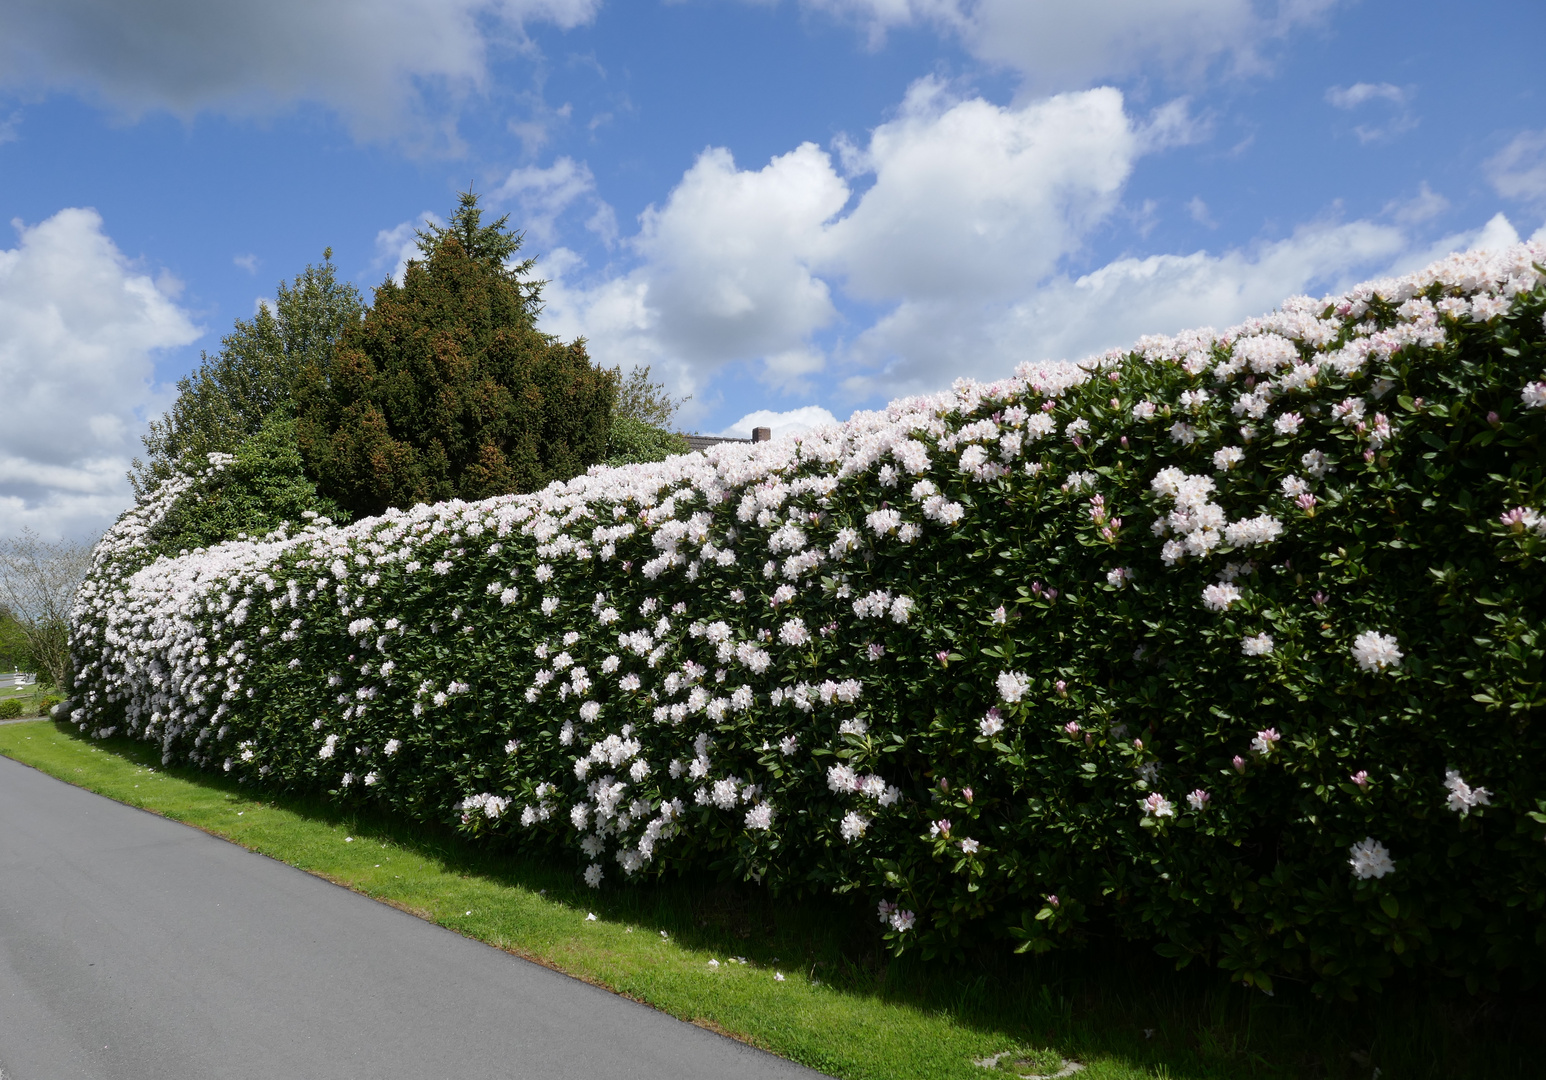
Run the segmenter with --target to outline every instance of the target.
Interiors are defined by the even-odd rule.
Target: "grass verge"
[[[996,955],[953,966],[889,959],[879,951],[864,912],[838,901],[773,902],[762,891],[687,880],[595,892],[577,885],[572,865],[476,848],[449,831],[347,812],[317,800],[273,797],[203,773],[161,769],[155,748],[123,739],[94,744],[49,721],[0,725],[0,753],[97,793],[193,826],[474,938],[847,1080],[950,1078],[976,1080],[1055,1068],[1060,1058],[1082,1063],[1086,1080],[1223,1080],[1236,1077],[1501,1078],[1536,1076],[1545,1042],[1540,999],[1450,997],[1441,989],[1398,986],[1373,1002],[1321,1004],[1285,985],[1274,1000],[1224,983],[1215,972],[1175,972],[1137,946],[1114,944],[1064,956],[1033,958]],[[995,1072],[974,1062],[1004,1054]]]

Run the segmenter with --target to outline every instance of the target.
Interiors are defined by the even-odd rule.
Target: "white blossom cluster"
[[[846,763],[896,721],[875,708],[875,665],[907,653],[936,614],[919,588],[884,578],[884,556],[970,526],[977,508],[1003,498],[992,485],[1065,504],[1078,497],[1113,553],[1099,580],[1120,591],[1136,579],[1114,545],[1149,549],[1157,576],[1247,550],[1260,559],[1321,503],[1338,464],[1317,448],[1298,456],[1304,472],[1230,518],[1228,489],[1264,441],[1333,430],[1368,461],[1403,436],[1379,402],[1390,388],[1375,380],[1326,409],[1310,396],[1327,379],[1349,380],[1406,345],[1437,346],[1460,320],[1487,323],[1536,282],[1546,247],[1522,245],[1503,252],[1454,256],[1406,278],[1364,284],[1337,298],[1292,298],[1277,312],[1230,329],[1142,339],[1134,352],[1147,365],[1179,368],[1189,382],[1175,397],[1074,415],[1064,396],[1096,379],[1119,394],[1121,351],[1074,364],[1021,365],[1012,378],[900,401],[795,439],[719,446],[659,463],[595,469],[535,494],[399,509],[340,528],[322,518],[152,562],[156,531],[173,505],[230,463],[216,454],[201,473],[178,476],[124,516],[99,544],[71,620],[78,689],[69,714],[84,732],[123,727],[173,759],[258,779],[275,772],[388,797],[433,755],[433,718],[500,715],[506,728],[488,741],[488,768],[508,783],[467,785],[439,810],[473,828],[548,830],[584,854],[586,881],[599,886],[612,864],[632,876],[703,814],[756,840],[802,814],[838,850],[919,832],[920,796]],[[1150,529],[1128,529],[1101,473],[1049,468],[1051,450],[1121,439],[1147,424],[1213,462],[1213,477],[1167,466],[1146,477]],[[1017,713],[1067,688],[974,660],[948,675]],[[1246,563],[1229,562],[1202,592],[1203,607],[1222,620],[1251,609]],[[1401,667],[1396,637],[1370,629],[1349,646],[1358,669],[1375,674]],[[311,712],[281,733],[265,728],[253,713],[304,694]],[[1154,822],[1204,808],[1209,798],[1153,793],[1142,805]],[[1013,738],[1016,723],[996,707],[962,723],[966,738]],[[489,634],[517,626],[528,636],[521,651],[474,661]],[[1389,855],[1377,844],[1352,852],[1358,877],[1388,873]],[[1400,321],[1383,328],[1364,318],[1376,296],[1400,305]],[[1273,637],[1261,630],[1238,639],[1247,657],[1273,654]],[[1546,383],[1519,389],[1527,407],[1546,404]],[[493,701],[492,688],[517,677],[516,700]],[[541,766],[540,746],[554,746],[562,767]],[[1437,282],[1447,293],[1438,303],[1418,295]],[[1486,802],[1486,789],[1469,789],[1467,808]]]

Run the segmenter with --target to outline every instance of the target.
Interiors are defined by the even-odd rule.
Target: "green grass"
[[[1213,972],[1174,972],[1140,947],[1115,944],[1048,959],[994,955],[954,966],[890,959],[877,949],[871,914],[837,901],[775,902],[758,890],[688,880],[594,892],[577,884],[572,864],[480,850],[448,831],[341,811],[319,800],[262,796],[219,777],[161,768],[155,748],[123,740],[91,744],[63,725],[41,721],[0,726],[0,753],[108,797],[187,823],[457,931],[842,1078],[978,1078],[1013,1075],[1013,1061],[1044,1068],[1059,1056],[1086,1064],[1087,1080],[1141,1078],[1328,1077],[1437,1078],[1535,1077],[1546,1041],[1539,997],[1478,999],[1417,987],[1394,988],[1374,1002],[1322,1004],[1285,985],[1273,999],[1226,984]],[[1007,1052],[997,1071],[972,1062]]]

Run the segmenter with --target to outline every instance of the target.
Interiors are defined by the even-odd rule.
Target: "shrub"
[[[50,715],[55,707],[63,703],[63,699],[57,696],[45,696],[39,700],[37,716],[46,717]]]
[[[14,719],[20,717],[23,711],[23,702],[18,698],[11,698],[0,702],[0,719]]]
[[[605,464],[614,467],[625,465],[659,462],[672,455],[688,453],[689,447],[685,436],[629,417],[618,417],[613,420],[610,433]]]
[[[283,523],[300,521],[304,516],[344,516],[335,503],[318,495],[315,484],[306,474],[296,442],[296,421],[281,415],[272,415],[263,421],[257,433],[238,444],[235,455],[217,455],[211,460],[222,463],[220,468],[208,470],[207,482],[201,486],[198,497],[177,501],[152,527],[148,536],[148,549],[174,557],[179,551],[204,548],[245,535],[264,535]]]
[[[726,445],[652,465],[597,470],[534,495],[423,506],[338,528],[316,525],[152,564],[143,536],[178,500],[199,498],[208,478],[178,477],[104,538],[77,609],[75,723],[99,736],[118,730],[162,744],[165,759],[446,821],[503,843],[574,849],[591,885],[694,866],[784,889],[867,895],[891,948],[953,953],[980,939],[1040,951],[1103,933],[1149,942],[1181,963],[1199,957],[1264,990],[1283,974],[1348,994],[1410,966],[1479,983],[1540,974],[1546,885],[1543,612],[1546,386],[1546,249],[1461,256],[1321,302],[1302,297],[1226,333],[1192,332],[1074,365],[1022,366],[1015,378],[892,405],[798,440]]]

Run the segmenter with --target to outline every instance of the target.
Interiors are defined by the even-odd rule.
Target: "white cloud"
[[[676,392],[700,394],[724,365],[743,361],[770,388],[809,398],[817,385],[836,386],[854,401],[936,390],[959,375],[998,378],[1022,361],[1077,359],[1154,334],[1210,324],[1223,326],[1271,308],[1290,294],[1331,291],[1406,261],[1440,255],[1414,241],[1412,231],[1448,205],[1424,183],[1414,198],[1387,206],[1385,220],[1307,223],[1285,238],[1215,251],[1120,258],[1079,277],[1066,272],[1097,226],[1129,216],[1141,226],[1154,217],[1151,205],[1122,208],[1121,197],[1138,158],[1166,142],[1152,131],[1182,128],[1160,116],[1141,123],[1125,111],[1121,92],[1104,87],[1001,107],[978,98],[956,100],[934,79],[915,84],[893,119],[875,128],[863,145],[838,141],[834,156],[808,142],[758,169],[741,169],[725,149],[705,150],[664,203],[643,213],[639,233],[622,244],[639,262],[626,274],[588,278],[579,257],[561,248],[544,266],[552,277],[543,328],[566,337],[584,335],[598,361],[629,367],[645,363]],[[1445,250],[1505,241],[1514,235],[1502,218],[1481,230],[1444,239]],[[1207,206],[1196,198],[1186,209],[1195,221],[1211,223]]]
[[[16,248],[0,251],[0,385],[6,389],[0,420],[0,529],[13,533],[29,525],[45,535],[79,535],[104,528],[131,500],[125,475],[147,412],[161,405],[151,385],[154,351],[193,342],[201,332],[154,280],[131,264],[103,231],[100,215],[90,209],[67,209],[32,227],[13,222],[20,236]]]
[[[1331,87],[1326,91],[1325,98],[1328,103],[1339,109],[1350,110],[1371,101],[1385,101],[1397,105],[1405,104],[1408,96],[1406,91],[1392,84],[1386,83],[1373,84],[1360,82],[1347,87]]]
[[[401,223],[391,228],[378,231],[374,243],[376,254],[372,262],[373,269],[380,270],[388,266],[392,267],[389,276],[401,286],[408,262],[421,256],[416,236],[427,224],[444,225],[444,220],[435,213],[425,210],[416,218]]]
[[[185,117],[208,110],[238,115],[263,115],[309,100],[338,109],[362,136],[396,135],[415,125],[434,127],[427,99],[452,99],[485,86],[490,38],[506,38],[523,45],[522,24],[541,21],[567,29],[592,20],[601,0],[237,0],[217,4],[206,0],[10,0],[0,7],[0,80],[28,90],[59,89],[82,92],[132,116],[163,108]]]
[[[239,268],[246,270],[250,274],[255,274],[260,260],[255,254],[248,253],[234,256],[232,260],[233,264]]]
[[[1521,132],[1498,154],[1487,162],[1488,175],[1495,189],[1504,197],[1534,204],[1546,203],[1546,130]]]
[[[872,369],[849,377],[843,386],[856,397],[890,397],[939,389],[958,374],[987,379],[1002,377],[1021,361],[1077,360],[1135,343],[1144,334],[1166,334],[1209,325],[1221,328],[1271,310],[1290,295],[1337,292],[1367,278],[1407,273],[1455,251],[1495,249],[1519,242],[1518,234],[1505,215],[1497,214],[1479,229],[1452,234],[1431,245],[1415,245],[1402,228],[1363,221],[1307,225],[1283,240],[1212,254],[1208,252],[1118,259],[1080,278],[1056,276],[1010,306],[980,309],[976,318],[949,319],[943,305],[906,304],[880,321],[857,340],[853,358]]]
[[[875,129],[865,150],[848,154],[852,166],[876,178],[851,213],[827,229],[824,261],[845,276],[850,293],[868,300],[923,296],[979,297],[1017,293],[1052,270],[1060,258],[1080,245],[1087,230],[1109,213],[1138,153],[1138,136],[1124,111],[1121,92],[1110,88],[1061,95],[1015,108],[999,107],[980,98],[952,102],[936,80],[922,80],[910,90],[897,118]]]
[[[572,253],[554,252],[544,265],[553,280],[545,294],[544,329],[564,337],[586,335],[593,355],[606,364],[649,364],[679,392],[691,392],[723,364],[740,359],[776,358],[765,370],[774,381],[796,380],[814,369],[810,355],[802,355],[808,337],[837,317],[828,286],[811,268],[825,243],[824,224],[844,207],[850,192],[826,153],[807,142],[756,171],[738,169],[729,151],[714,147],[701,154],[662,206],[650,206],[641,217],[640,232],[627,243],[643,262],[633,273],[588,287],[564,271],[576,265]]]
[[[875,45],[892,26],[931,25],[957,36],[970,52],[983,61],[1020,72],[1029,88],[1043,91],[1087,86],[1100,79],[1129,75],[1151,65],[1183,77],[1193,77],[1211,63],[1223,59],[1239,71],[1259,68],[1261,46],[1297,27],[1318,20],[1337,0],[1282,0],[1267,11],[1252,0],[1091,0],[1077,4],[1054,0],[803,0],[805,6],[857,20],[866,26]]]
[[[1325,94],[1325,100],[1334,107],[1346,111],[1357,110],[1371,103],[1382,103],[1396,110],[1384,124],[1360,124],[1353,129],[1361,143],[1379,142],[1417,127],[1417,120],[1408,107],[1415,94],[1414,88],[1401,88],[1389,83],[1374,84],[1359,82],[1346,87],[1329,87]]]
[[[719,437],[750,439],[756,427],[769,427],[773,438],[802,433],[838,423],[836,417],[826,408],[812,405],[781,412],[758,410],[744,416],[723,430],[716,433]]]
[[[532,166],[515,168],[499,187],[490,192],[489,201],[497,206],[514,206],[520,227],[534,240],[546,244],[554,239],[557,218],[579,201],[592,206],[595,210],[585,224],[609,246],[615,242],[617,230],[615,216],[610,206],[595,196],[595,180],[588,166],[564,155],[547,168]]]
[[[1080,247],[1089,228],[1107,217],[1146,142],[1145,128],[1129,121],[1119,91],[1102,88],[1009,107],[953,98],[933,79],[914,85],[895,118],[875,129],[863,147],[840,142],[838,150],[850,175],[874,180],[858,199],[828,153],[807,142],[756,170],[739,169],[727,149],[711,148],[700,156],[662,206],[648,208],[629,246],[641,263],[626,275],[587,284],[571,254],[549,261],[544,328],[562,336],[586,335],[594,355],[609,364],[649,364],[679,392],[694,392],[724,363],[754,361],[761,379],[785,391],[804,392],[828,360],[810,339],[838,320],[831,290],[839,285],[854,298],[888,307],[913,300],[955,298],[952,320],[982,301],[1018,297]]]
[[[1429,220],[1443,213],[1450,205],[1448,200],[1431,189],[1425,181],[1420,184],[1418,194],[1408,200],[1394,200],[1386,205],[1385,212],[1389,214],[1398,222],[1405,224],[1415,224]]]

